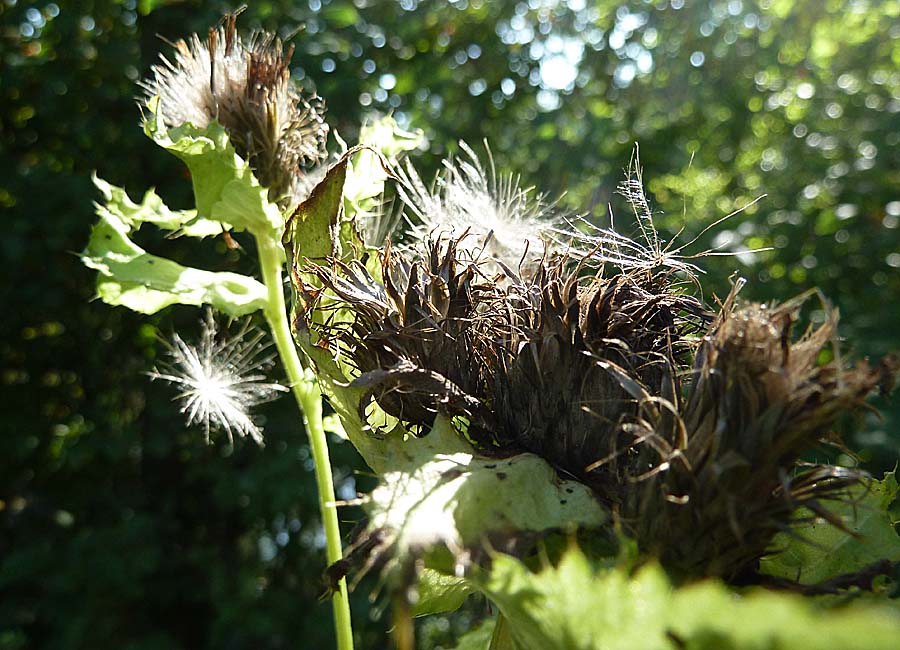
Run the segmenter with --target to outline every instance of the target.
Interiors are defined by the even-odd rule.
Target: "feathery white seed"
[[[470,235],[459,243],[462,248],[497,260],[513,268],[536,261],[543,255],[556,225],[557,217],[540,195],[533,195],[533,188],[520,188],[518,176],[498,175],[488,148],[489,168],[485,169],[475,153],[465,142],[459,142],[465,157],[445,160],[443,173],[436,179],[435,186],[429,189],[409,162],[399,173],[401,180],[398,190],[401,199],[418,222],[412,225],[410,237],[417,242],[434,236],[456,240],[466,233]]]
[[[235,434],[244,437],[249,436],[259,444],[263,443],[262,432],[252,419],[250,411],[254,406],[274,399],[277,393],[287,391],[286,387],[268,381],[262,371],[271,364],[273,356],[265,353],[271,344],[261,342],[265,335],[262,331],[249,329],[249,323],[244,325],[238,335],[230,339],[218,338],[215,321],[211,309],[203,322],[201,337],[197,346],[188,345],[177,333],[167,342],[169,361],[148,374],[153,380],[161,379],[181,389],[174,399],[181,403],[180,411],[186,416],[188,425],[204,424],[207,443],[211,429],[224,430],[231,443]]]

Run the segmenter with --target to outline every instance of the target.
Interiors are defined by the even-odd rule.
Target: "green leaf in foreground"
[[[456,646],[453,650],[493,650],[491,643],[496,624],[496,619],[487,619],[473,629],[469,631],[459,639]]]
[[[133,204],[123,191],[98,179],[97,184],[108,200],[107,204],[97,206],[99,221],[93,228],[87,247],[81,256],[82,262],[99,273],[97,284],[98,296],[109,305],[121,305],[138,312],[152,314],[171,304],[210,305],[233,316],[241,316],[263,308],[267,302],[267,294],[264,286],[254,279],[235,273],[207,271],[183,266],[171,260],[149,254],[130,239],[129,234],[144,222],[165,224],[164,228],[206,227],[193,220],[191,213],[169,211],[154,193],[148,193],[141,205]]]
[[[890,512],[891,505],[898,496],[898,485],[895,472],[891,472],[882,481],[874,480],[853,490],[846,501],[830,506],[830,510],[846,524],[849,532],[841,530],[828,522],[820,520],[794,526],[795,535],[779,534],[773,541],[773,549],[781,551],[761,561],[761,572],[807,584],[820,583],[840,575],[856,572],[880,560],[900,561],[900,539],[894,527],[896,523]],[[808,511],[805,516],[815,517]]]
[[[404,564],[420,556],[445,548],[455,553],[493,539],[557,529],[596,528],[608,522],[609,514],[596,500],[588,488],[578,482],[562,480],[551,466],[538,456],[526,453],[502,459],[479,456],[445,419],[438,418],[432,431],[426,437],[403,439],[394,435],[384,441],[386,469],[381,483],[373,492],[367,507],[370,517],[370,529],[379,532],[383,552],[390,553],[389,567]],[[452,573],[452,566],[441,566]]]
[[[516,650],[581,650],[610,649],[675,650],[682,648],[717,650],[814,649],[894,649],[900,634],[900,617],[886,609],[853,607],[823,611],[799,596],[756,589],[739,594],[720,582],[712,580],[681,588],[673,588],[661,567],[649,564],[632,575],[622,568],[596,569],[578,549],[569,549],[558,565],[536,573],[514,558],[503,555],[495,557],[490,572],[478,583],[507,621]]]

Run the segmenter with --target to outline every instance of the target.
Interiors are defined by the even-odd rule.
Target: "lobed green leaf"
[[[174,237],[185,236],[201,238],[221,234],[228,225],[199,217],[196,210],[171,210],[152,189],[146,192],[140,204],[133,203],[123,188],[112,185],[94,174],[92,180],[103,196],[105,203],[105,209],[112,213],[133,231],[137,230],[142,223],[149,223],[161,229],[172,231]]]
[[[96,205],[99,221],[93,228],[86,248],[81,255],[82,262],[99,273],[97,285],[98,295],[107,304],[124,306],[141,313],[152,314],[172,304],[202,305],[207,304],[233,316],[241,316],[263,308],[268,301],[265,286],[250,277],[228,272],[213,272],[184,266],[165,258],[149,254],[130,239],[129,234],[144,222],[155,223],[172,230],[190,228],[196,233],[202,232],[211,224],[196,219],[191,211],[177,212],[169,210],[154,192],[148,192],[140,206],[131,202],[123,190],[96,178],[96,182],[108,203]]]
[[[805,584],[821,583],[834,577],[859,571],[881,560],[900,562],[900,539],[895,528],[897,522],[889,509],[900,491],[895,472],[891,472],[881,481],[873,480],[852,490],[848,499],[830,507],[831,511],[845,523],[847,530],[842,530],[828,522],[816,518],[811,512],[801,513],[800,517],[808,517],[811,522],[796,524],[791,534],[781,533],[773,541],[772,547],[777,552],[761,561],[761,571],[772,576],[790,579]]]
[[[856,648],[870,650],[894,648],[900,635],[900,617],[888,609],[852,607],[824,611],[800,596],[755,589],[740,594],[718,581],[711,580],[680,588],[673,587],[663,570],[655,565],[645,566],[632,575],[623,568],[597,568],[577,549],[570,549],[558,564],[534,573],[517,559],[502,555],[495,557],[490,571],[478,583],[496,605],[507,624],[516,650],[630,650],[727,649],[736,650]]]

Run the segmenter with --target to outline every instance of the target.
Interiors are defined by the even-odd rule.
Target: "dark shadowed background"
[[[170,40],[204,31],[234,5],[160,0],[23,2],[0,2],[0,182],[2,282],[0,362],[0,650],[31,648],[201,649],[326,648],[333,644],[329,605],[319,600],[324,559],[309,452],[294,403],[288,397],[263,409],[267,444],[263,449],[248,441],[204,443],[202,431],[187,430],[168,389],[144,376],[161,353],[158,333],[195,334],[200,311],[178,307],[149,318],[91,301],[94,277],[77,259],[94,220],[92,170],[136,197],[153,184],[173,207],[188,207],[191,187],[181,164],[141,134],[135,86]],[[460,138],[475,146],[488,137],[498,168],[518,173],[566,208],[607,226],[612,201],[617,227],[630,234],[634,224],[614,191],[638,141],[646,183],[662,233],[686,244],[715,220],[765,193],[768,197],[700,237],[684,254],[772,247],[772,252],[702,259],[704,296],[725,295],[733,271],[749,279],[746,296],[780,301],[816,286],[840,308],[845,351],[875,358],[900,347],[900,7],[890,0],[747,0],[561,1],[274,0],[251,3],[238,25],[276,30],[297,46],[292,68],[297,82],[327,98],[329,123],[351,143],[364,115],[391,111],[404,125],[425,129],[431,148],[415,158],[428,175]],[[892,468],[900,455],[900,408],[896,399],[880,403],[887,417],[868,416],[848,424],[850,447],[873,473]],[[200,267],[249,271],[254,261],[218,242],[212,246],[144,237],[145,246]],[[371,578],[353,594],[358,648],[385,648],[390,618],[376,616],[385,603]],[[372,489],[373,481],[348,443],[335,442],[332,450],[341,497]],[[446,647],[483,605],[474,602],[460,615],[432,618],[419,626],[422,648]],[[824,315],[815,297],[805,315],[814,323]],[[347,534],[361,513],[346,510]]]

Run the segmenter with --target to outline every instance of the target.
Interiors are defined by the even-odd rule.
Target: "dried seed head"
[[[238,154],[249,162],[261,184],[269,189],[269,198],[285,207],[294,202],[292,195],[300,173],[299,166],[314,164],[324,158],[328,127],[323,118],[324,102],[317,97],[303,97],[290,79],[289,63],[294,47],[285,52],[281,41],[270,32],[256,31],[245,44],[236,31],[236,14],[229,14],[221,27],[210,29],[204,43],[196,33],[189,42],[177,41],[174,63],[162,56],[162,63],[152,67],[152,77],[140,82],[145,91],[144,104],[159,97],[159,115],[169,128],[188,123],[202,129],[217,120],[227,131]]]
[[[835,318],[794,342],[791,337],[798,301],[779,307],[751,305],[738,309],[732,294],[714,321],[697,300],[674,291],[664,275],[637,272],[582,277],[564,258],[541,261],[536,274],[528,281],[513,275],[488,278],[454,246],[432,241],[425,260],[410,261],[403,252],[384,251],[381,285],[359,265],[315,269],[326,288],[340,299],[333,308],[350,310],[354,320],[324,325],[319,334],[341,345],[361,373],[356,382],[388,412],[427,431],[437,413],[468,418],[468,438],[481,444],[485,454],[537,453],[563,473],[580,479],[619,515],[624,526],[644,550],[659,556],[668,567],[687,576],[712,575],[732,578],[752,569],[778,531],[788,529],[801,508],[828,517],[823,501],[842,497],[860,475],[842,467],[800,465],[800,455],[824,437],[840,414],[861,404],[865,397],[897,371],[892,366],[843,368],[838,361],[818,366],[819,353],[833,338]]]
[[[313,267],[330,298],[318,306],[335,310],[336,317],[317,327],[321,337],[351,359],[360,374],[355,383],[388,412],[427,431],[437,413],[467,419],[467,437],[488,454],[537,453],[564,474],[577,477],[619,516],[622,526],[645,552],[658,556],[673,571],[689,577],[709,575],[735,578],[753,569],[777,532],[789,529],[801,509],[829,518],[824,501],[843,498],[860,473],[831,465],[805,466],[800,456],[827,435],[839,415],[860,405],[872,390],[892,384],[897,368],[891,361],[874,370],[863,364],[848,369],[837,360],[820,365],[820,351],[833,340],[836,315],[795,341],[791,334],[802,297],[776,308],[752,304],[737,308],[738,284],[714,318],[697,300],[683,293],[678,278],[691,269],[667,260],[649,218],[643,236],[649,247],[631,246],[632,261],[599,259],[577,253],[570,256],[542,256],[525,275],[510,264],[490,264],[445,236],[427,241],[421,250],[386,250],[381,254],[383,283],[372,278],[360,263]]]
[[[585,481],[614,501],[629,478],[645,470],[632,467],[633,447],[641,443],[631,431],[640,413],[641,394],[666,395],[676,380],[675,376],[691,350],[690,335],[703,325],[706,314],[697,300],[677,293],[647,273],[579,278],[578,272],[566,270],[565,258],[549,264],[542,264],[532,288],[534,302],[530,313],[516,309],[515,340],[508,343],[501,367],[495,373],[492,401],[498,426],[497,442],[537,453],[558,468]]]
[[[534,196],[531,188],[524,189],[519,186],[519,178],[509,175],[498,175],[488,148],[489,166],[486,170],[475,153],[465,142],[459,142],[465,155],[461,158],[444,160],[444,172],[436,179],[434,188],[429,189],[408,161],[405,169],[398,169],[401,179],[398,189],[401,199],[416,219],[410,235],[413,242],[420,242],[434,236],[455,241],[475,255],[495,259],[512,268],[535,262],[542,257],[557,220],[550,208],[543,201],[541,196]]]
[[[690,575],[715,575],[731,577],[753,569],[777,532],[788,529],[802,507],[828,519],[824,501],[845,497],[847,488],[861,478],[860,472],[828,465],[810,466],[799,463],[801,455],[825,437],[839,416],[860,406],[871,392],[897,371],[888,364],[874,369],[863,363],[845,369],[838,360],[820,365],[816,362],[824,346],[834,340],[837,317],[831,312],[825,324],[794,341],[790,331],[797,317],[798,299],[777,307],[750,305],[737,309],[733,293],[698,349],[686,397],[679,407],[678,424],[685,437],[666,462],[666,471],[654,475],[640,490],[633,490],[621,513],[643,547],[657,552],[669,566]],[[656,421],[658,430],[667,425]]]
[[[203,424],[208,442],[211,428],[224,430],[232,443],[234,434],[250,437],[259,444],[263,443],[262,432],[252,419],[250,411],[254,406],[274,399],[277,393],[287,391],[282,385],[268,382],[262,371],[271,364],[273,358],[265,353],[270,344],[260,344],[265,336],[263,332],[250,330],[248,323],[233,339],[217,339],[216,324],[211,310],[208,309],[199,344],[195,346],[186,343],[175,333],[167,344],[169,361],[150,373],[151,378],[164,380],[178,387],[181,391],[175,398],[181,402],[181,412],[187,416],[188,425]]]
[[[437,413],[482,418],[488,411],[474,396],[482,393],[491,365],[478,357],[489,353],[489,342],[483,335],[489,315],[484,310],[499,289],[480,270],[478,264],[457,247],[457,241],[429,240],[424,244],[422,258],[416,259],[389,246],[381,253],[383,285],[374,280],[362,264],[355,262],[349,265],[334,260],[332,268],[317,266],[312,269],[322,282],[341,301],[330,306],[336,309],[348,307],[354,315],[351,323],[327,320],[325,325],[317,326],[320,336],[333,344],[342,344],[360,375],[353,385],[366,388],[369,398],[374,398],[385,411],[413,425],[430,426]]]

